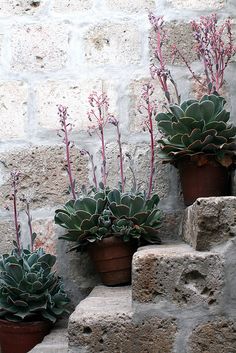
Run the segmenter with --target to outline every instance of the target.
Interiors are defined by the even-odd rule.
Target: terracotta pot
[[[24,322],[17,323],[11,322],[4,320],[0,320],[0,337],[1,353],[24,353],[29,352],[32,348],[43,340],[44,336],[48,334],[52,328],[52,324],[46,321]]]
[[[220,164],[213,160],[199,167],[196,163],[189,160],[180,160],[177,166],[179,170],[180,176],[185,205],[188,206],[192,204],[196,199],[200,197],[221,196],[225,196],[229,195],[230,183],[230,173],[228,168],[224,167]]]
[[[100,274],[101,278],[103,284],[110,286],[122,284],[127,284],[131,282],[131,273],[132,257],[135,251],[134,246],[128,242],[129,243],[124,242],[119,237],[111,236],[90,245],[89,244],[88,251],[89,255],[94,263],[96,271]]]

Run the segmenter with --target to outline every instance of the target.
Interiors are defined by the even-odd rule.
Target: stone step
[[[55,328],[57,329],[53,329],[49,335],[45,336],[44,340],[39,344],[32,349],[29,353],[59,353],[57,352],[63,353],[68,353],[68,349],[67,328]]]
[[[194,204],[185,209],[182,225],[182,238],[195,249],[201,251],[209,250],[213,247],[227,241],[228,240],[236,235],[236,197],[232,196],[228,196],[224,197],[218,197],[200,198],[196,200]]]
[[[106,353],[169,353],[173,351],[173,345],[177,329],[175,320],[171,318],[162,318],[149,314],[147,315],[143,313],[140,316],[133,312],[131,297],[131,287],[108,287],[100,286],[95,288],[89,296],[78,305],[75,311],[70,317],[68,327],[69,353],[97,353],[101,352]]]
[[[198,305],[203,305],[207,309],[220,303],[224,278],[223,261],[221,255],[213,252],[198,252],[188,245],[183,243],[178,244],[166,244],[155,246],[150,246],[141,248],[135,253],[133,258],[132,281],[132,296],[134,303],[169,303],[178,307],[182,307]]]

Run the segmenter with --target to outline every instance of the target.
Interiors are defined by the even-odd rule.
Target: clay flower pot
[[[1,353],[24,353],[29,352],[32,348],[43,340],[44,336],[48,334],[52,328],[52,324],[46,321],[24,322],[15,323],[4,320],[0,320],[0,339]]]
[[[230,172],[228,168],[224,167],[220,164],[213,160],[211,160],[207,163],[201,166],[199,166],[194,162],[184,159],[179,161],[177,166],[179,170],[184,200],[186,206],[191,205],[197,198],[202,197],[221,196],[225,196],[229,195],[230,181]]]
[[[124,242],[120,237],[112,236],[104,239],[95,243],[90,244],[88,247],[88,253],[90,257],[94,263],[96,271],[99,273],[103,284],[110,286],[122,284],[127,284],[131,283],[131,273],[132,257],[136,249],[130,242]]]

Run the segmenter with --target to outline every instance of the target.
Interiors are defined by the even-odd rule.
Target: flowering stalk
[[[32,253],[34,249],[34,242],[36,235],[37,234],[33,232],[32,225],[32,219],[30,209],[30,199],[24,195],[20,198],[21,201],[25,203],[26,207],[25,214],[26,212],[28,224],[30,235],[30,247]]]
[[[66,152],[67,170],[69,178],[70,188],[71,193],[73,197],[73,199],[76,199],[75,184],[72,174],[71,165],[72,161],[71,163],[70,148],[74,145],[72,145],[70,140],[69,139],[69,134],[72,129],[72,127],[71,123],[68,123],[68,118],[69,116],[67,107],[60,105],[58,107],[58,114],[60,118],[60,122],[61,126],[60,132],[58,134],[61,138],[61,132],[63,136],[63,143],[65,144],[66,148]]]
[[[117,135],[117,141],[119,148],[119,155],[120,167],[121,185],[121,190],[123,193],[125,189],[125,185],[124,168],[123,166],[124,158],[122,146],[121,137],[121,133],[119,127],[119,122],[114,116],[110,116],[109,121],[109,123],[115,126],[116,127]]]
[[[155,117],[156,107],[156,102],[151,100],[151,97],[154,92],[154,88],[152,84],[148,82],[148,84],[143,85],[140,106],[139,104],[139,109],[140,113],[141,113],[145,112],[146,116],[145,121],[144,119],[143,127],[144,131],[147,129],[150,135],[150,149],[151,153],[150,162],[150,174],[149,179],[148,198],[152,197],[151,196],[152,191],[153,187],[153,177],[155,170],[155,161],[154,152],[155,144],[154,139],[153,120],[154,115]]]
[[[173,53],[174,57],[178,54],[181,58],[192,75],[192,76],[203,88],[207,89],[209,94],[216,92],[219,92],[223,85],[224,81],[224,74],[229,62],[236,52],[236,48],[233,44],[232,27],[231,19],[227,19],[219,26],[216,14],[213,14],[209,16],[202,16],[199,22],[195,21],[191,22],[194,38],[196,42],[195,50],[197,55],[203,64],[205,78],[204,80],[200,80],[193,71],[190,65],[180,51],[175,45],[173,48]]]
[[[89,103],[92,108],[88,113],[88,117],[89,121],[95,123],[90,126],[88,131],[90,135],[94,132],[97,134],[101,142],[102,152],[102,165],[101,170],[104,187],[106,187],[107,181],[107,174],[108,176],[107,170],[106,155],[105,146],[104,129],[108,121],[109,117],[109,113],[108,111],[109,107],[109,103],[107,95],[103,93],[99,95],[97,92],[93,92],[89,97]]]
[[[151,75],[153,79],[158,79],[158,80],[168,102],[172,104],[173,100],[170,93],[169,84],[170,83],[173,85],[176,97],[178,103],[180,103],[180,97],[176,83],[173,78],[170,71],[167,67],[166,61],[165,61],[163,53],[163,45],[167,37],[166,29],[165,31],[164,26],[164,22],[163,17],[156,17],[153,13],[149,12],[149,20],[152,26],[153,30],[155,34],[155,39],[150,38],[150,42],[153,49],[154,54],[154,58],[156,59],[159,64],[158,66],[152,62],[150,69]]]
[[[17,248],[19,255],[21,250],[20,237],[21,236],[20,229],[20,225],[18,219],[17,200],[17,195],[18,191],[17,187],[19,183],[20,172],[18,171],[12,171],[11,174],[11,179],[12,191],[11,198],[13,201],[13,206],[14,220],[16,239]]]
[[[97,167],[96,165],[95,167],[93,155],[87,150],[84,149],[80,151],[81,155],[85,155],[87,154],[89,158],[92,168],[93,180],[94,185],[96,190],[98,190],[98,185],[96,173]]]

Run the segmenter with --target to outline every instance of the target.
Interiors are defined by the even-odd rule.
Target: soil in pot
[[[51,323],[46,321],[24,322],[17,323],[11,322],[4,320],[0,320],[0,339],[1,353],[24,353],[28,352],[36,345],[42,341],[44,337],[49,333],[52,327]]]
[[[90,245],[89,244],[88,251],[89,255],[94,263],[96,271],[99,273],[103,284],[110,286],[118,285],[123,284],[129,284],[131,281],[131,273],[132,257],[136,249],[134,245],[129,242],[125,242],[119,237],[111,236]]]
[[[230,191],[230,173],[228,168],[224,167],[219,163],[213,160],[208,161],[206,164],[200,166],[195,162],[191,161],[187,159],[182,159],[184,160],[179,161],[177,166],[179,170],[184,200],[186,206],[191,205],[197,198],[202,197],[221,196],[225,196],[229,195]]]

